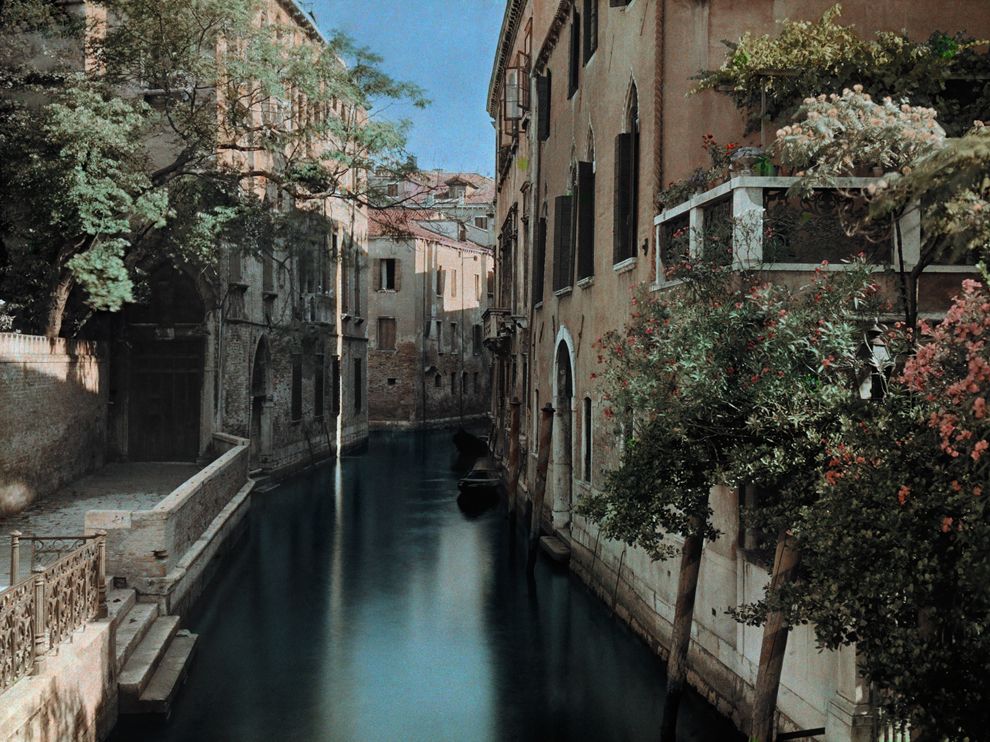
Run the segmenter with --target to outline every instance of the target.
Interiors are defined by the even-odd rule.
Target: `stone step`
[[[144,637],[124,665],[118,678],[121,713],[126,713],[125,709],[136,705],[141,695],[147,687],[177,629],[180,620],[178,616],[161,616],[156,618]]]
[[[563,540],[556,536],[542,536],[540,539],[540,547],[553,561],[561,564],[565,564],[569,561],[570,555],[570,548]]]
[[[116,659],[118,672],[122,670],[136,649],[158,617],[158,605],[153,603],[136,603],[118,625],[116,635]]]
[[[139,697],[135,711],[125,711],[124,713],[159,714],[167,716],[170,712],[172,703],[179,689],[184,682],[195,651],[198,635],[191,633],[187,630],[179,630],[172,639],[158,667],[144,691]]]
[[[136,603],[136,592],[132,589],[115,589],[108,586],[107,591],[107,602],[108,616],[115,628],[119,629],[122,622]]]

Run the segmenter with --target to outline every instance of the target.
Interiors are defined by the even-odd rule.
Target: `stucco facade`
[[[495,56],[488,103],[496,128],[496,224],[499,231],[495,301],[485,333],[498,347],[493,403],[496,454],[507,456],[509,400],[522,400],[522,497],[534,486],[538,410],[549,402],[556,410],[542,525],[571,546],[571,568],[662,655],[669,640],[677,591],[678,561],[653,562],[644,551],[601,537],[597,525],[575,514],[575,503],[601,485],[603,470],[618,461],[616,426],[604,418],[602,392],[591,378],[598,364],[593,342],[628,319],[630,291],[644,283],[663,290],[662,271],[658,282],[656,198],[663,186],[709,164],[700,139],[709,132],[719,141],[759,145],[760,133],[744,134],[744,119],[727,96],[712,92],[688,95],[698,71],[720,66],[726,52],[721,40],[770,31],[780,19],[816,19],[833,3],[768,0],[721,2],[674,0],[509,0]],[[737,624],[725,610],[759,598],[768,579],[767,569],[741,549],[738,493],[734,489],[716,488],[712,496],[715,524],[723,536],[705,547],[692,630],[689,681],[744,730],[748,726],[762,630]],[[778,704],[783,729],[826,727],[827,740],[867,739],[870,724],[868,691],[856,674],[854,650],[819,654],[811,627],[799,627],[789,637]],[[904,29],[918,40],[939,29],[986,37],[990,31],[990,16],[984,3],[964,1],[931,9],[906,0],[843,3],[843,23],[854,23],[861,32]],[[933,277],[928,294],[944,296],[943,285],[962,276],[942,274]],[[741,205],[745,200],[747,183],[739,181],[730,188]],[[799,270],[778,278],[793,281]]]
[[[372,215],[369,259],[371,279],[369,319],[369,413],[371,428],[397,428],[457,424],[486,417],[489,409],[490,367],[489,354],[483,343],[483,314],[489,303],[489,275],[493,270],[491,249],[468,238],[464,223],[446,213],[397,207]],[[455,228],[451,235],[446,227],[452,223]]]

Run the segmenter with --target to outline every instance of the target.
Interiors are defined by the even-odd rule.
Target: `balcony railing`
[[[850,228],[865,215],[866,203],[856,195],[878,179],[861,177],[838,178],[832,188],[816,188],[808,198],[790,194],[789,190],[799,179],[795,177],[738,176],[655,216],[657,286],[667,284],[666,272],[682,261],[703,258],[721,260],[739,270],[758,268],[770,271],[809,271],[824,261],[838,264],[859,254],[878,266],[899,265],[893,229],[882,225],[868,230]],[[919,263],[921,248],[921,225],[917,210],[910,210],[899,221],[904,266],[907,271]],[[928,272],[974,270],[970,265],[957,263],[927,267]]]

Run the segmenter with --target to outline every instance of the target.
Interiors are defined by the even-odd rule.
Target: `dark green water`
[[[665,683],[662,663],[574,578],[541,561],[533,585],[525,577],[524,539],[511,537],[505,516],[496,510],[469,519],[455,505],[457,471],[449,432],[374,435],[366,453],[291,481],[255,499],[247,535],[185,623],[200,635],[199,651],[167,724],[120,722],[113,740],[183,741],[202,740],[468,741],[479,740],[656,740]],[[682,704],[680,740],[721,742],[741,739],[732,726],[694,694]]]

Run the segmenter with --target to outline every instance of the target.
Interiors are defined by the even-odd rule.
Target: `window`
[[[398,263],[396,259],[392,258],[387,258],[378,260],[378,268],[377,287],[379,291],[398,291]]]
[[[452,372],[450,376],[450,381],[451,393],[452,395],[456,394],[456,386],[457,376],[456,372]]]
[[[399,188],[397,183],[389,183],[387,186],[387,195],[390,197],[397,197]]]
[[[451,297],[457,297],[457,270],[451,270]]]
[[[462,372],[461,379],[461,393],[464,394],[468,393],[468,373],[466,372]]]
[[[482,296],[480,278],[480,274],[474,274],[474,282],[476,298],[480,303]]]
[[[273,255],[267,250],[262,253],[262,286],[263,292],[270,293],[274,292],[274,282],[273,278],[274,270],[274,264]]]
[[[551,102],[552,79],[549,70],[545,76],[537,76],[536,80],[538,112],[537,110],[538,140],[545,141],[549,138],[550,132]]]
[[[584,0],[584,25],[583,32],[584,34],[583,59],[586,65],[596,51],[598,39],[598,4],[599,0]]]
[[[228,254],[229,278],[229,283],[240,283],[243,281],[242,272],[242,260],[240,252],[236,248],[231,247]]]
[[[396,319],[388,317],[379,317],[377,331],[378,347],[379,350],[395,350],[396,344]]]
[[[314,358],[314,419],[318,420],[322,420],[324,416],[325,402],[325,356],[321,354],[317,354]]]
[[[442,383],[441,375],[440,374],[436,374],[434,378],[434,384],[435,388],[440,388]]]
[[[583,422],[582,426],[584,455],[583,456],[583,479],[590,483],[592,479],[592,473],[591,469],[592,463],[592,401],[589,397],[585,397],[583,401]]]
[[[581,59],[580,37],[581,31],[580,25],[582,20],[580,14],[575,10],[572,17],[570,31],[569,65],[568,70],[568,98],[572,97],[578,88]]]
[[[614,263],[636,256],[637,244],[637,208],[639,181],[639,121],[636,89],[634,85],[631,91],[625,132],[618,135],[615,141],[615,170],[613,219]]]
[[[472,349],[473,355],[480,355],[482,346],[482,324],[474,324],[472,330]]]
[[[445,273],[442,268],[437,268],[435,275],[435,292],[437,296],[444,296]]]
[[[488,299],[491,300],[494,298],[495,292],[495,280],[494,271],[487,271],[487,291]]]
[[[554,259],[553,290],[556,291],[571,286],[573,273],[572,215],[572,208],[573,196],[563,195],[555,198],[554,219]]]
[[[363,403],[362,360],[359,358],[354,360],[354,411],[359,413],[362,409]]]
[[[331,403],[331,413],[334,417],[338,416],[340,412],[341,390],[341,372],[340,361],[338,357],[332,358],[331,375],[332,390]]]
[[[479,217],[474,217],[474,224],[477,228],[484,229],[488,229],[488,218],[483,216]]]
[[[533,274],[532,301],[534,306],[542,302],[543,298],[545,275],[546,248],[547,232],[547,218],[541,217],[537,224]]]
[[[473,392],[478,395],[479,392],[479,373],[474,371],[473,376]]]
[[[290,419],[293,421],[299,421],[302,417],[302,362],[300,354],[291,354],[291,400]]]
[[[593,162],[579,162],[577,170],[577,194],[576,237],[578,257],[577,263],[578,279],[594,276],[594,244],[595,228],[594,224],[595,206],[595,176]]]
[[[442,335],[443,324],[441,320],[436,320],[435,323],[436,331],[435,333],[437,345],[437,351],[439,355],[443,355],[444,351]]]
[[[451,332],[450,347],[452,353],[457,352],[458,348],[458,324],[455,322],[450,322],[450,334]]]
[[[387,380],[387,385],[390,386],[395,386],[397,382],[397,379],[390,376]]]

